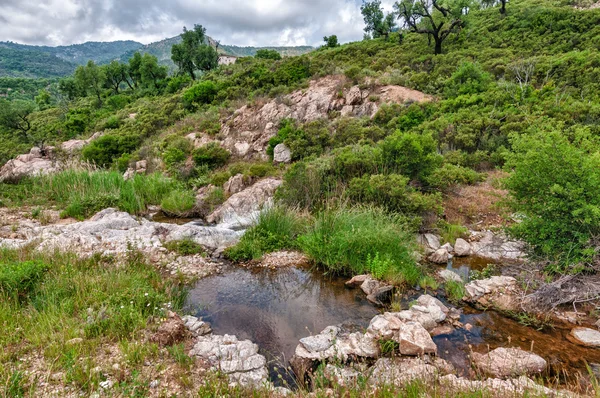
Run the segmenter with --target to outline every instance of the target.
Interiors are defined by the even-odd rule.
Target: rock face
[[[519,304],[519,289],[515,278],[506,276],[495,276],[488,279],[480,280],[476,280],[471,282],[465,286],[465,297],[462,299],[468,302],[479,304],[484,307],[492,307],[499,310],[506,311],[512,311],[518,308]]]
[[[370,90],[362,90],[357,86],[351,88],[345,92],[343,97],[339,99],[338,95],[346,80],[343,76],[328,76],[311,82],[307,89],[299,90],[283,97],[256,106],[244,106],[236,111],[229,119],[223,121],[223,127],[219,135],[223,139],[220,143],[236,157],[249,159],[256,158],[267,160],[266,150],[269,139],[277,134],[279,122],[286,118],[295,119],[302,123],[327,118],[332,111],[348,116],[367,116],[372,117],[377,111],[381,103],[424,102],[431,101],[433,98],[420,92],[397,86],[388,86],[380,87]],[[370,96],[380,98],[375,102],[367,100]],[[194,141],[202,140],[195,135]]]
[[[198,337],[197,341],[189,356],[195,356],[206,360],[210,362],[214,369],[226,374],[229,378],[231,385],[252,386],[259,387],[266,383],[268,375],[266,358],[258,353],[258,346],[248,340],[239,341],[235,336],[226,335],[222,336],[218,335],[211,335]]]
[[[114,209],[107,209],[98,213],[88,221],[80,222],[67,225],[55,225],[44,227],[35,227],[21,232],[27,236],[22,240],[21,244],[33,243],[40,240],[39,249],[44,250],[54,250],[73,251],[82,255],[89,255],[96,252],[118,255],[125,253],[132,247],[144,251],[152,251],[162,249],[162,242],[177,240],[190,239],[210,250],[214,250],[235,244],[239,239],[241,233],[230,229],[218,227],[206,227],[188,224],[180,225],[157,223],[141,219],[139,220],[128,214]],[[0,246],[5,246],[5,239],[0,239]]]
[[[486,354],[473,353],[473,362],[477,369],[486,374],[494,377],[505,378],[513,376],[530,375],[540,373],[546,369],[547,365],[546,361],[541,357],[535,354],[516,348],[498,348]]]
[[[273,159],[275,164],[282,163],[290,163],[292,159],[292,156],[290,148],[289,148],[284,144],[282,143],[275,146],[274,151],[274,155]]]
[[[243,228],[252,225],[257,219],[260,212],[265,206],[269,206],[272,200],[275,190],[281,185],[282,181],[274,178],[266,178],[246,189],[233,195],[224,203],[206,218],[209,223],[218,223],[230,228]]]
[[[223,186],[224,192],[226,195],[230,196],[240,192],[246,187],[243,174],[237,174],[229,179]]]
[[[600,332],[596,330],[582,327],[578,327],[571,330],[570,334],[567,336],[569,340],[577,344],[588,347],[600,347]]]

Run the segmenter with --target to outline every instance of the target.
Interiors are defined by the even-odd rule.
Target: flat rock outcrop
[[[472,355],[474,366],[483,373],[490,376],[501,378],[517,376],[538,374],[544,371],[547,366],[547,362],[541,357],[533,353],[524,351],[518,348],[506,348],[500,347],[486,354],[474,353]]]
[[[503,311],[513,311],[519,308],[520,300],[520,289],[518,288],[516,279],[508,276],[495,276],[490,278],[481,280],[476,280],[469,283],[465,286],[465,296],[462,300],[477,304],[483,307],[489,307]]]

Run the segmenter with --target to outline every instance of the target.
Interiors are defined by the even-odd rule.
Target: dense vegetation
[[[263,51],[256,57],[241,58],[233,65],[202,69],[195,52],[192,65],[182,57],[178,74],[169,77],[154,56],[134,56],[126,63],[115,62],[103,67],[90,62],[71,77],[61,82],[61,96],[71,99],[59,107],[40,99],[37,111],[14,105],[15,112],[25,111],[29,125],[27,129],[5,123],[0,133],[9,145],[1,148],[1,162],[35,144],[50,144],[102,130],[107,134],[83,150],[83,158],[101,167],[123,171],[137,160],[162,159],[169,174],[188,190],[223,181],[229,170],[230,154],[216,145],[194,150],[183,136],[194,130],[217,136],[222,118],[236,109],[242,101],[251,103],[263,97],[277,98],[306,85],[309,79],[329,75],[346,75],[346,89],[352,84],[368,87],[376,83],[403,85],[434,96],[434,102],[382,106],[374,118],[348,119],[333,113],[327,119],[303,124],[290,119],[283,122],[268,151],[283,141],[292,151],[293,164],[285,171],[284,184],[277,195],[282,203],[316,213],[349,204],[375,206],[390,214],[400,214],[413,229],[447,228],[442,219],[441,197],[454,185],[480,182],[482,171],[503,167],[513,172],[506,183],[513,197],[509,203],[522,221],[511,232],[529,242],[537,253],[559,260],[556,270],[588,268],[594,264],[597,211],[593,194],[598,176],[594,161],[598,152],[600,67],[598,9],[580,10],[570,1],[515,0],[509,3],[504,14],[488,1],[457,10],[433,11],[430,19],[415,19],[428,1],[400,1],[392,18],[377,10],[378,2],[365,3],[363,8],[368,32],[376,38],[340,46],[330,37],[319,50],[302,56],[278,59]],[[450,27],[437,46],[418,30],[436,29]],[[416,27],[398,30],[399,22],[414,21]],[[565,173],[555,173],[550,165],[564,164]],[[569,244],[568,259],[561,255]]]

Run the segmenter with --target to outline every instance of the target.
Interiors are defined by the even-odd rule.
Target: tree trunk
[[[506,15],[506,0],[502,0],[501,3],[500,13],[504,15],[505,13]]]
[[[434,37],[435,41],[435,54],[437,55],[442,54],[442,39]]]

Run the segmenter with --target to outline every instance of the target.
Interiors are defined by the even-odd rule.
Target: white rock
[[[486,374],[496,377],[504,378],[512,376],[530,375],[543,372],[547,366],[547,362],[541,357],[533,353],[524,351],[518,348],[506,348],[500,347],[486,354],[473,353],[472,357],[474,365],[481,371]]]
[[[568,335],[569,339],[577,344],[588,347],[600,347],[600,331],[592,329],[582,327],[578,327],[571,330],[570,334]]]
[[[440,248],[428,257],[429,261],[430,261],[436,264],[447,264],[449,259],[451,258],[449,253],[446,248]]]
[[[458,238],[455,243],[454,248],[454,252],[456,256],[460,257],[469,256],[471,253],[471,245],[465,240],[461,238]]]
[[[447,269],[446,269],[439,271],[439,275],[444,281],[449,282],[449,281],[460,282],[462,283],[463,281],[460,275],[457,274],[457,273]]]
[[[290,148],[288,148],[285,144],[281,143],[274,147],[274,158],[273,156],[274,163],[290,163],[292,159],[292,156]]]

